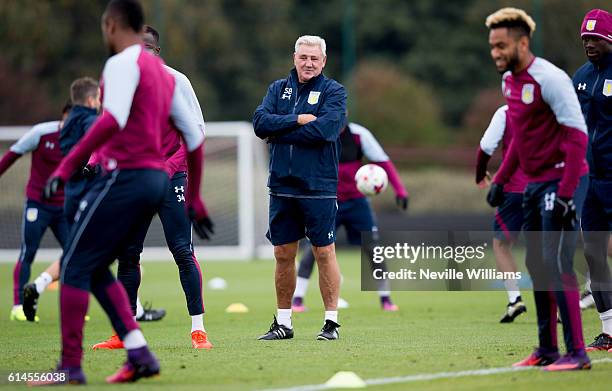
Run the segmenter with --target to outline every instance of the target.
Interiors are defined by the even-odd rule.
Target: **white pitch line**
[[[381,385],[397,383],[406,383],[410,382],[451,378],[474,376],[483,376],[495,374],[524,371],[535,369],[539,367],[500,367],[498,368],[493,368],[472,370],[468,370],[452,372],[443,372],[427,374],[421,374],[405,376],[380,378],[376,378],[364,380],[368,386]],[[307,385],[285,388],[267,389],[261,391],[310,391],[325,390],[329,388],[324,384]],[[612,363],[612,358],[605,358],[601,359],[592,360],[592,364],[605,363]]]

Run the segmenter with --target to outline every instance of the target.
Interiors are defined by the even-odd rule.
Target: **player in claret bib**
[[[100,107],[100,89],[97,81],[88,77],[81,77],[72,82],[70,88],[70,93],[72,108],[60,128],[58,148],[62,156],[66,156],[84,136],[97,118]],[[86,158],[75,171],[64,187],[63,210],[67,224],[70,228],[79,214],[79,207],[82,199],[92,185],[99,170],[93,165],[87,165]],[[60,274],[60,265],[58,260],[52,264],[32,282],[23,286],[23,312],[28,321],[33,321],[37,319],[38,303],[40,296],[51,282],[59,280]],[[162,310],[141,307],[141,312],[136,320],[158,320],[166,313]]]
[[[187,157],[190,175],[186,202],[194,223],[199,225],[204,216],[204,209],[199,195],[202,161],[203,132],[195,126],[183,97],[176,91],[174,78],[166,71],[162,60],[143,49],[141,33],[144,22],[142,6],[136,0],[112,0],[107,6],[102,18],[102,30],[105,43],[111,54],[104,67],[102,75],[103,93],[103,112],[85,136],[60,164],[45,187],[45,195],[50,198],[92,152],[98,151],[103,158],[102,163],[107,173],[96,181],[81,202],[80,213],[71,232],[62,260],[60,295],[62,350],[58,369],[67,370],[70,383],[85,384],[85,377],[81,367],[84,317],[88,307],[90,292],[96,297],[127,350],[127,361],[116,373],[105,380],[110,383],[131,382],[143,377],[149,377],[160,373],[159,362],[149,350],[144,336],[133,317],[125,290],[112,274],[110,266],[139,228],[148,223],[163,201],[168,185],[161,145],[161,136],[171,120],[181,132],[188,152]]]
[[[51,173],[56,169],[62,159],[62,155],[59,147],[59,138],[61,125],[71,108],[68,103],[64,108],[61,121],[53,121],[37,124],[17,141],[10,148],[0,160],[0,177],[18,159],[28,152],[32,152],[30,175],[26,188],[26,200],[22,225],[22,236],[21,251],[13,273],[14,281],[13,290],[14,294],[13,305],[10,315],[10,320],[25,321],[27,317],[23,309],[23,289],[30,277],[32,264],[45,231],[49,226],[62,248],[67,240],[69,230],[63,211],[64,196],[63,188],[59,188],[56,194],[48,199],[42,199],[42,190]],[[38,320],[38,317],[31,316],[31,321]],[[49,275],[48,284],[53,279]]]
[[[517,267],[511,250],[519,235],[523,224],[523,212],[522,208],[523,194],[526,184],[526,177],[519,166],[503,189],[503,203],[496,208],[493,228],[494,232],[493,245],[497,268],[500,272],[517,272]],[[477,154],[476,165],[476,184],[482,188],[488,186],[487,164],[496,149],[501,146],[503,156],[505,157],[512,139],[512,130],[507,126],[506,115],[509,106],[504,105],[496,111],[480,142]],[[503,281],[508,297],[508,303],[504,314],[499,323],[511,323],[518,316],[526,311],[526,307],[522,299],[517,280],[509,279]]]
[[[486,26],[490,29],[489,40],[492,58],[498,71],[503,74],[502,90],[508,105],[506,115],[507,125],[514,135],[501,167],[495,177],[487,198],[491,206],[500,206],[504,200],[504,187],[519,167],[526,174],[527,184],[523,197],[523,225],[526,241],[526,264],[534,285],[534,295],[538,326],[539,347],[528,357],[514,366],[545,366],[547,371],[590,369],[591,365],[584,346],[579,300],[579,288],[573,266],[573,259],[579,232],[578,221],[586,193],[588,167],[586,163],[587,130],[571,80],[567,74],[543,58],[535,57],[528,46],[535,27],[534,20],[521,9],[503,8],[487,17]],[[567,354],[560,358],[557,340],[557,307],[561,317]]]
[[[57,147],[62,156],[66,156],[85,134],[97,118],[100,107],[100,89],[97,81],[89,77],[82,77],[73,81],[70,86],[70,98],[72,107],[60,128],[59,137]],[[23,311],[28,321],[34,321],[38,318],[36,314],[38,307],[38,299],[43,292],[50,283],[59,279],[60,269],[59,261],[55,261],[31,283],[24,286],[21,294],[23,298]],[[64,186],[63,211],[69,232],[74,222],[81,199],[85,194],[91,182],[91,178],[83,174],[86,161],[81,162],[81,168],[76,171]]]
[[[191,223],[185,212],[185,193],[187,189],[187,166],[185,145],[181,141],[180,133],[172,126],[167,126],[162,137],[162,150],[170,182],[164,202],[158,212],[168,246],[178,267],[181,284],[185,295],[189,314],[191,318],[191,335],[192,347],[199,349],[213,349],[204,327],[204,306],[202,288],[202,274],[192,246]],[[117,277],[126,289],[133,313],[137,315],[137,297],[141,279],[140,258],[149,225],[142,226],[125,252],[119,255]],[[191,84],[186,76],[166,65],[165,69],[175,78],[175,87],[188,103],[195,125],[204,132],[205,124],[201,108]],[[159,34],[155,29],[147,25],[143,34],[144,46],[151,54],[159,55],[161,49],[159,45]],[[92,349],[122,349],[124,344],[115,333],[108,339],[94,345]],[[208,239],[213,232],[213,222],[207,216],[203,219],[205,231],[199,233]]]

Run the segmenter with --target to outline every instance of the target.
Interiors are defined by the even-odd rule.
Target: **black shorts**
[[[496,239],[500,240],[513,242],[517,240],[523,225],[523,197],[522,193],[516,193],[506,192],[504,195],[504,202],[496,210],[493,227]]]

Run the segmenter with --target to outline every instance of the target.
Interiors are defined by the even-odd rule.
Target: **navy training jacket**
[[[255,134],[269,143],[269,151],[270,157],[268,186],[272,194],[290,196],[335,197],[337,192],[338,174],[338,163],[340,152],[339,134],[345,124],[346,110],[346,92],[341,84],[321,74],[304,84],[298,84],[297,70],[293,69],[287,78],[275,81],[270,85],[261,105],[255,110],[253,121]],[[312,114],[318,119],[303,126],[297,124],[298,114]]]
[[[71,150],[82,138],[98,117],[97,110],[79,105],[74,105],[70,111],[60,131],[59,142],[60,148],[62,155],[66,156]],[[81,163],[81,168],[75,171],[69,182],[65,188],[66,193],[69,197],[75,191],[72,187],[78,182],[82,182],[82,169],[87,163],[87,159]],[[77,191],[82,191],[82,189]]]
[[[612,178],[612,53],[609,53],[598,65],[588,62],[579,68],[572,79],[588,129],[589,137],[587,156],[591,176],[597,178]]]
[[[70,111],[60,131],[59,143],[63,155],[66,156],[70,151],[81,139],[97,118],[97,111],[94,109],[79,105],[75,105]]]

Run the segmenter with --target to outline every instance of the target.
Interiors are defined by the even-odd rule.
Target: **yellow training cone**
[[[353,372],[349,371],[340,371],[330,378],[325,384],[326,388],[365,388],[366,384],[358,375]]]
[[[240,303],[232,303],[227,307],[225,311],[228,313],[246,313],[250,310],[244,304]]]

